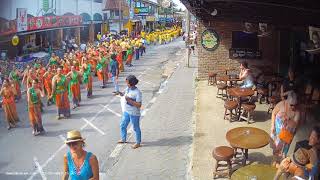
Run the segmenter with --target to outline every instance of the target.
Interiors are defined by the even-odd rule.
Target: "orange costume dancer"
[[[83,79],[83,83],[87,84],[86,85],[87,91],[87,96],[88,98],[92,97],[92,91],[93,79],[91,73],[91,65],[86,63],[85,61],[82,65]]]
[[[25,89],[29,88],[27,86],[27,81],[29,73],[30,67],[28,64],[25,70],[24,70],[23,75],[22,84],[27,88]]]
[[[109,59],[105,56],[101,57],[103,58],[100,58],[99,62],[96,68],[97,70],[98,78],[101,82],[102,80],[101,88],[105,88],[108,80],[108,64],[107,59]]]
[[[123,61],[123,57],[122,50],[120,49],[118,49],[116,59],[118,63],[119,68],[118,66],[119,70],[120,71],[124,71]]]
[[[8,125],[8,130],[14,127],[19,120],[18,115],[16,109],[16,105],[14,99],[15,93],[16,93],[14,84],[13,84],[10,86],[9,80],[5,79],[2,87],[0,91],[0,96],[4,97],[3,98],[2,107],[4,109],[5,117],[7,121]]]
[[[57,75],[54,76],[52,80],[52,93],[50,98],[55,97],[55,100],[58,111],[58,117],[56,118],[60,119],[62,117],[59,115],[64,115],[64,117],[70,117],[70,106],[68,96],[68,89],[67,91],[68,84],[66,76],[62,74],[62,70],[63,69],[59,68],[57,70]]]
[[[50,99],[52,91],[52,79],[54,75],[52,72],[51,67],[50,68],[49,66],[47,71],[43,76],[44,87],[46,92],[47,98],[47,106],[48,106],[53,103],[52,99]]]
[[[63,65],[63,74],[66,75],[70,72],[70,69],[68,63],[65,61]]]
[[[28,108],[29,118],[31,125],[33,129],[33,135],[37,135],[44,132],[44,129],[42,124],[41,111],[41,102],[40,100],[43,95],[41,91],[37,88],[39,81],[36,79],[32,81],[32,87],[29,88],[27,92],[27,96]]]
[[[18,70],[14,69],[13,69],[11,73],[9,75],[10,80],[13,82],[16,90],[15,100],[17,100],[17,101],[21,99],[21,89],[20,78],[20,74]]]
[[[96,65],[97,67],[97,61],[96,56],[95,58],[93,54],[89,54],[88,56],[89,62],[91,64],[92,72],[93,70],[94,74],[97,74]]]
[[[74,104],[73,109],[79,106],[80,106],[81,99],[80,84],[80,77],[79,73],[75,68],[75,66],[72,66],[71,68],[71,72],[68,73],[67,78],[69,78],[70,79],[69,84],[69,95],[71,99],[72,97],[73,106]]]
[[[126,65],[131,66],[132,66],[133,52],[133,47],[132,46],[128,46],[127,53],[127,58]]]

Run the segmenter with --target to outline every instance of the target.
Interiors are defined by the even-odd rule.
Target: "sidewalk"
[[[192,171],[194,180],[206,180],[213,179],[213,171],[215,162],[211,154],[214,147],[225,145],[230,146],[225,137],[227,131],[233,128],[243,126],[256,127],[264,130],[270,134],[271,120],[271,114],[267,114],[268,105],[256,103],[257,106],[254,112],[254,117],[255,123],[251,124],[247,124],[247,122],[233,122],[231,123],[227,120],[223,120],[224,110],[224,101],[221,99],[216,97],[217,90],[216,86],[208,86],[207,81],[201,81],[197,83],[196,94],[196,125],[194,137]],[[263,148],[255,150],[249,150],[249,163],[256,163],[271,164],[272,156],[272,150],[269,145],[268,145]],[[311,126],[315,123],[308,123],[312,121],[311,119],[310,121],[299,128],[292,143],[288,154],[291,155],[297,141],[299,141],[308,138]],[[239,165],[233,165],[233,172],[240,167]]]
[[[118,180],[129,179],[146,180],[144,179],[161,180],[183,180],[188,178],[188,169],[190,162],[190,155],[192,140],[192,115],[194,104],[194,76],[195,68],[189,68],[185,67],[184,56],[186,54],[181,54],[178,61],[174,61],[168,68],[176,70],[173,73],[167,80],[162,83],[162,86],[153,100],[146,107],[151,106],[146,115],[141,121],[142,135],[142,147],[133,151],[127,144],[115,165],[107,173],[109,179]],[[134,143],[134,136],[129,141]],[[175,64],[175,68],[170,67]]]

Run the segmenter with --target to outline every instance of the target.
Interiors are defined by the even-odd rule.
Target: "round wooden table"
[[[242,164],[245,165],[248,158],[248,149],[258,149],[263,147],[269,144],[270,140],[270,135],[266,132],[263,130],[257,128],[251,127],[239,127],[229,130],[226,134],[226,138],[230,145],[233,147],[242,149],[243,155],[243,160]]]
[[[240,98],[242,97],[246,97],[254,95],[254,90],[253,90],[250,88],[242,88],[237,87],[233,88],[229,88],[228,91],[229,95]]]
[[[226,75],[225,75],[218,77],[219,82],[220,81],[224,81],[227,85],[227,82],[230,82],[230,86],[232,86],[234,82],[241,81],[241,79],[234,77]]]
[[[241,109],[242,103],[241,98],[245,97],[249,97],[253,96],[255,92],[250,88],[244,88],[236,87],[234,88],[230,88],[227,90],[227,94],[230,96],[236,97],[238,100],[238,111],[237,109],[238,113],[238,120],[240,120]]]
[[[276,168],[269,165],[259,164],[254,164],[256,165],[251,165],[245,166],[237,170],[232,174],[231,179],[232,180],[250,180],[256,178],[256,180],[268,180],[273,179],[273,178],[275,175],[277,170]],[[282,179],[284,178],[279,178]]]

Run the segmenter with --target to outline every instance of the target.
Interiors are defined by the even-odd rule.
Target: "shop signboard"
[[[27,17],[27,9],[25,8],[17,8],[17,32],[26,31],[27,31],[28,24]]]
[[[156,17],[154,16],[147,16],[146,19],[147,22],[152,22],[156,21]]]
[[[80,16],[43,16],[39,17],[36,17],[28,18],[28,29],[29,31],[34,30],[45,29],[58,27],[69,26],[74,26],[81,25],[82,23],[82,17]]]
[[[219,37],[218,35],[215,31],[211,29],[208,29],[204,31],[201,36],[201,44],[203,47],[205,49],[209,51],[213,51],[218,48],[220,40],[219,41]]]
[[[149,15],[149,7],[135,7],[134,10],[134,14],[138,15],[139,16],[145,16]]]
[[[174,18],[170,18],[160,17],[159,20],[161,22],[174,22]]]
[[[17,31],[17,24],[16,20],[10,20],[12,21],[8,21],[1,23],[0,24],[0,36],[3,36],[16,33]]]

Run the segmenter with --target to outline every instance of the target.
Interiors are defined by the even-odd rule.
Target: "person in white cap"
[[[85,146],[84,137],[83,139],[80,132],[76,130],[72,130],[67,133],[67,138],[65,142],[68,146],[70,150],[64,156],[64,169],[63,180],[68,180],[70,175],[70,180],[99,180],[99,167],[97,157],[90,152],[85,151],[83,148]]]

